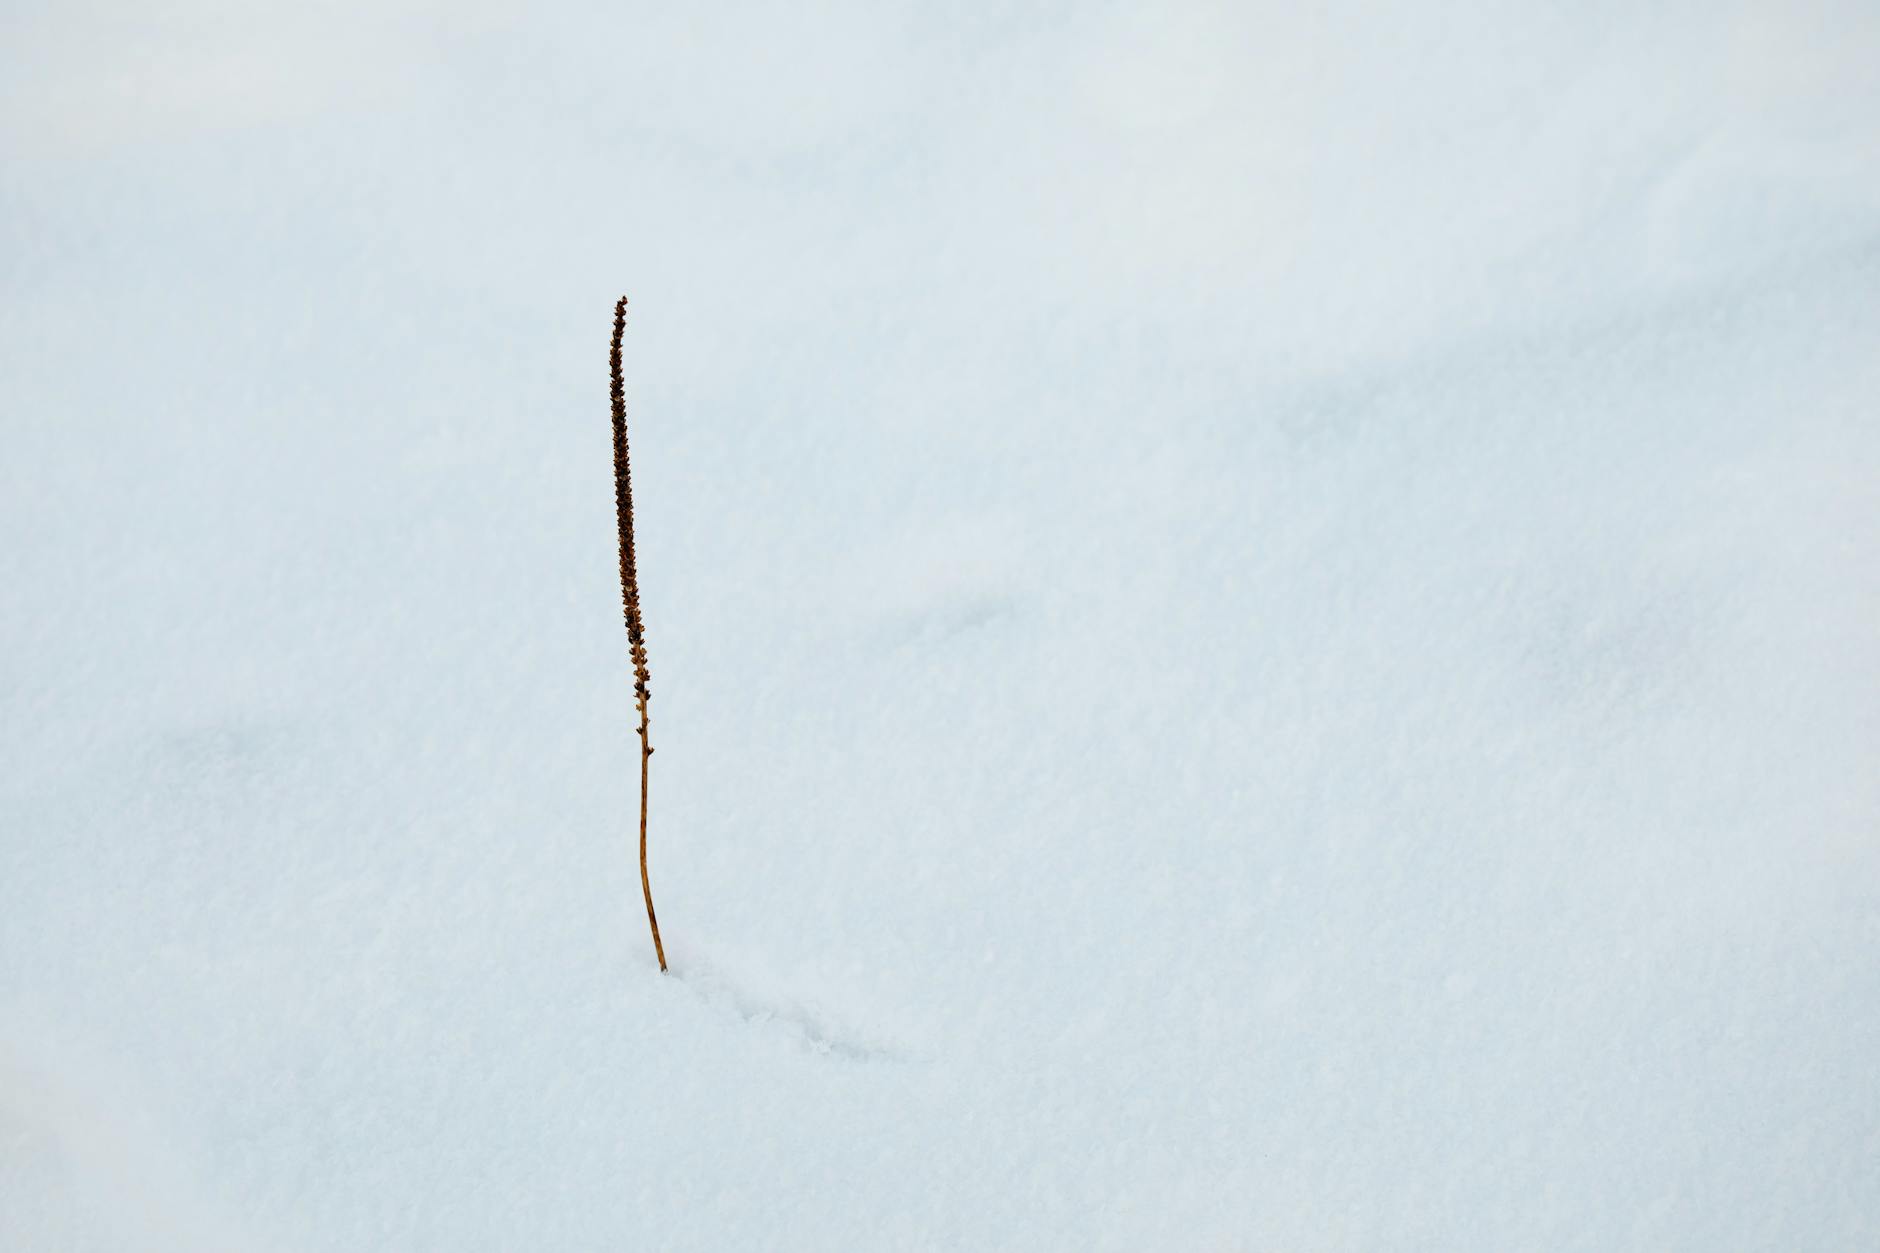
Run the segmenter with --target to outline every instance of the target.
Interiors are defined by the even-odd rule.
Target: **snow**
[[[194,0],[156,17],[95,3],[1,16],[0,319],[0,1247],[12,1249],[1852,1249],[1880,1242],[1880,244],[1880,21],[1864,3],[1024,6],[966,14],[875,2],[780,6],[327,4],[280,11]],[[613,546],[605,361],[612,300],[622,291],[653,711],[652,873],[672,974],[655,969],[633,861],[637,752]]]

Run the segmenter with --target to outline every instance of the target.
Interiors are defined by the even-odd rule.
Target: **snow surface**
[[[1880,1248],[1880,74],[1880,11],[1865,0],[1161,6],[641,5],[186,4],[9,6],[0,20],[0,432],[0,1248],[25,1250],[1820,1249]],[[604,356],[612,301],[621,290],[653,685],[652,871],[674,973],[654,969],[631,850],[638,774],[613,546]]]

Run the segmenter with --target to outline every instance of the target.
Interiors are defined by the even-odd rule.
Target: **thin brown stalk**
[[[624,296],[617,301],[610,351],[612,425],[620,570],[625,620],[635,678],[634,690],[638,709],[641,756],[639,841],[640,874],[651,933],[661,971],[668,969],[653,904],[647,858],[648,779],[650,762],[649,713],[650,690],[639,595],[634,538],[633,511],[622,372],[622,341],[628,301]]]

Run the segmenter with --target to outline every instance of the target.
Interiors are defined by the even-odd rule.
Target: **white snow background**
[[[1880,1248],[1880,11],[1871,2],[1020,5],[331,4],[6,5],[0,49],[0,1247],[8,1250],[1811,1249]],[[652,872],[674,972],[654,968],[632,853],[639,781],[614,549],[605,364],[612,300],[632,298],[625,353],[653,699]]]

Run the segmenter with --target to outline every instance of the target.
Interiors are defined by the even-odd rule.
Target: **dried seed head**
[[[649,677],[640,608],[634,535],[633,507],[622,367],[622,343],[628,299],[622,296],[616,305],[610,352],[612,426],[620,566],[624,616],[636,682],[635,693],[640,700],[650,699]]]

